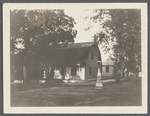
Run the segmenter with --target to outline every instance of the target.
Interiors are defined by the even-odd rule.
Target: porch
[[[49,70],[45,71],[44,72],[43,78],[45,79],[48,78],[48,75],[51,75],[53,79],[57,79],[70,80],[85,80],[85,66],[75,65],[73,66],[64,66],[56,67],[52,69],[53,68],[49,67]]]

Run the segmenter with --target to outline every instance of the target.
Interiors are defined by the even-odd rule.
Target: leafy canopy
[[[27,50],[27,47],[31,48],[31,45],[37,45],[46,47],[50,45],[49,44],[55,45],[61,42],[62,44],[66,44],[68,42],[73,42],[77,32],[74,29],[73,31],[74,23],[75,23],[73,18],[65,14],[63,10],[57,10],[53,9],[55,10],[16,10],[10,11],[11,13],[10,12],[11,36],[11,49],[13,53],[16,50],[18,50],[17,46],[19,43],[22,44]],[[28,48],[27,52],[29,50]]]
[[[113,50],[113,53],[111,53],[110,59],[115,60],[121,60],[122,62],[126,62],[126,67],[127,67],[131,70],[137,66],[137,65],[141,65],[141,11],[138,9],[105,9],[103,10],[93,10],[98,14],[90,18],[94,21],[100,23],[100,25],[103,29],[104,30],[99,33],[96,33],[94,36],[95,41],[100,41],[104,48],[105,48],[106,52],[109,52],[109,50]],[[105,37],[101,37],[104,33]]]
[[[65,47],[68,43],[69,42],[74,42],[74,38],[76,37],[77,31],[73,29],[75,22],[73,18],[68,16],[64,12],[64,10],[55,9],[51,10],[11,10],[10,13],[10,32],[11,52],[11,67],[12,73],[17,71],[19,75],[21,74],[22,66],[25,64],[28,70],[28,74],[33,75],[31,76],[28,75],[28,77],[38,77],[35,75],[39,75],[40,72],[44,70],[45,65],[48,65],[49,61],[50,60],[45,57],[45,54],[49,54],[48,49],[52,47]],[[20,76],[15,76],[15,77],[19,77]]]

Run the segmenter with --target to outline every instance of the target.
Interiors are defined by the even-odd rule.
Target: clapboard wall
[[[98,46],[94,45],[92,46],[91,47],[89,51],[88,57],[86,63],[85,78],[86,79],[96,78],[97,77],[97,73],[98,67],[101,67],[97,65],[97,61],[101,60],[100,52]]]

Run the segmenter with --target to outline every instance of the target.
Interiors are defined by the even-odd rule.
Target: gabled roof
[[[74,65],[78,63],[85,63],[88,56],[89,51],[90,47],[95,46],[94,44],[93,46],[93,42],[87,42],[85,43],[78,43],[68,44],[67,47],[63,48],[53,48],[52,50],[52,48],[48,50],[46,56],[50,62],[50,65],[57,66],[65,65],[68,66]]]

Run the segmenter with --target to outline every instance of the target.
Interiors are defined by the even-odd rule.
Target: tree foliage
[[[12,10],[10,14],[11,33],[12,47],[11,46],[12,53],[15,48],[16,48],[14,45],[18,44],[14,42],[19,42],[23,41],[22,43],[24,44],[25,48],[26,49],[29,45],[30,42],[33,45],[42,45],[45,47],[49,46],[50,42],[53,45],[55,45],[61,42],[64,44],[66,42],[74,42],[74,38],[76,35],[76,31],[72,29],[74,27],[74,23],[75,23],[73,18],[66,15],[65,14],[63,10]],[[18,38],[22,38],[24,40],[17,41]]]
[[[97,38],[101,36],[102,33],[105,34],[105,38],[99,41],[105,42],[105,46],[107,51],[108,51],[108,46],[112,46],[113,52],[113,54],[111,54],[111,59],[114,60],[118,59],[125,63],[126,67],[131,70],[135,68],[137,65],[141,65],[141,11],[137,9],[107,9],[103,10],[96,10],[94,11],[98,13],[94,17],[90,18],[95,21],[101,22],[102,27],[104,31],[99,33],[95,34],[95,39],[97,36]],[[111,45],[110,44],[109,42],[115,42],[115,44]]]
[[[37,71],[37,67],[42,64],[43,65],[47,64],[48,66],[48,59],[44,58],[45,54],[50,54],[47,50],[51,47],[65,47],[68,43],[69,42],[74,42],[74,39],[77,33],[77,31],[73,29],[75,22],[73,18],[68,16],[64,12],[64,10],[58,10],[52,9],[54,10],[14,10],[10,11],[10,30],[11,50],[11,58],[12,66],[17,66],[16,57],[15,55],[20,56],[21,54],[22,61],[22,65],[25,64],[28,68],[28,70]]]

